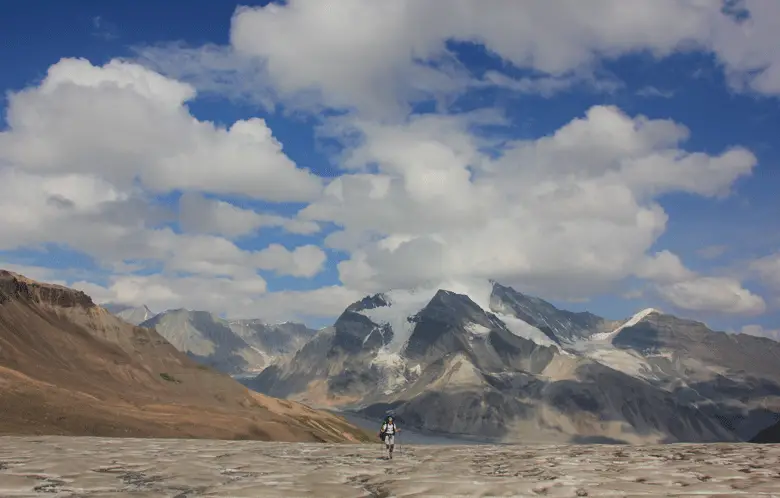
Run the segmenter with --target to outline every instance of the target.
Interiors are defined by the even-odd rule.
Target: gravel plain
[[[249,441],[103,438],[43,436],[39,437],[0,437],[0,497],[189,497],[212,496],[237,497],[367,497],[588,496],[597,497],[620,496],[780,496],[780,445],[724,444],[681,444],[658,446],[597,445],[401,445],[395,459],[386,461],[381,444],[272,443]]]

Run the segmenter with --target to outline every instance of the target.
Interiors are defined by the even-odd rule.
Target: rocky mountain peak
[[[81,291],[76,290],[53,284],[37,282],[15,273],[5,270],[0,270],[0,304],[13,300],[17,300],[66,308],[78,307],[87,308],[92,308],[96,306],[90,297]]]
[[[357,312],[391,305],[390,301],[385,294],[380,293],[369,296],[367,296],[360,300],[352,304],[346,308],[346,311]]]
[[[540,298],[524,294],[512,288],[493,282],[493,287],[490,299],[490,308],[492,312],[513,316],[538,329],[554,342],[560,344],[560,341],[574,341],[600,332],[611,331],[617,324],[589,312],[574,312],[560,309],[548,302]]]

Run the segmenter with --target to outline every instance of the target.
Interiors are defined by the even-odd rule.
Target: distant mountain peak
[[[380,307],[390,306],[392,304],[390,299],[388,299],[387,295],[383,293],[377,293],[377,294],[366,296],[360,300],[348,306],[346,311],[357,312],[365,310],[374,309]]]

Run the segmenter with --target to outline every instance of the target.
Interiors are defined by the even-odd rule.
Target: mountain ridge
[[[71,435],[245,439],[300,441],[350,441],[367,440],[369,436],[339,417],[295,403],[276,399],[248,390],[230,377],[203,366],[188,358],[152,329],[133,326],[100,307],[84,292],[53,284],[37,282],[16,273],[0,270],[0,405],[4,408],[0,422],[0,434],[58,434]]]
[[[330,407],[338,407],[374,416],[391,409],[417,430],[499,437],[512,442],[545,433],[548,440],[569,441],[602,437],[629,442],[712,441],[746,440],[780,415],[780,366],[766,362],[767,354],[755,353],[761,365],[717,339],[703,323],[677,319],[653,309],[643,310],[625,320],[608,320],[591,313],[562,310],[545,301],[494,282],[489,301],[483,296],[477,301],[490,303],[485,310],[467,295],[443,289],[405,294],[393,291],[367,296],[345,308],[330,332],[306,344],[293,357],[265,370],[245,384],[263,393]],[[640,330],[664,338],[663,327],[679,327],[677,352],[664,343],[642,344]],[[715,345],[708,354],[694,343]],[[692,398],[697,389],[707,393],[706,397]],[[748,374],[738,378],[736,374],[743,366]],[[734,387],[721,379],[737,378]],[[757,347],[748,339],[740,339],[751,348]]]

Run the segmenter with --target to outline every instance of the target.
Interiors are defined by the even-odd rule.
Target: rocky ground
[[[219,496],[242,497],[350,497],[569,496],[780,496],[780,445],[733,444],[645,446],[575,445],[518,446],[401,446],[393,462],[385,461],[380,445],[333,445],[310,443],[272,443],[245,441],[47,437],[0,437],[0,496],[137,497],[174,497]]]

